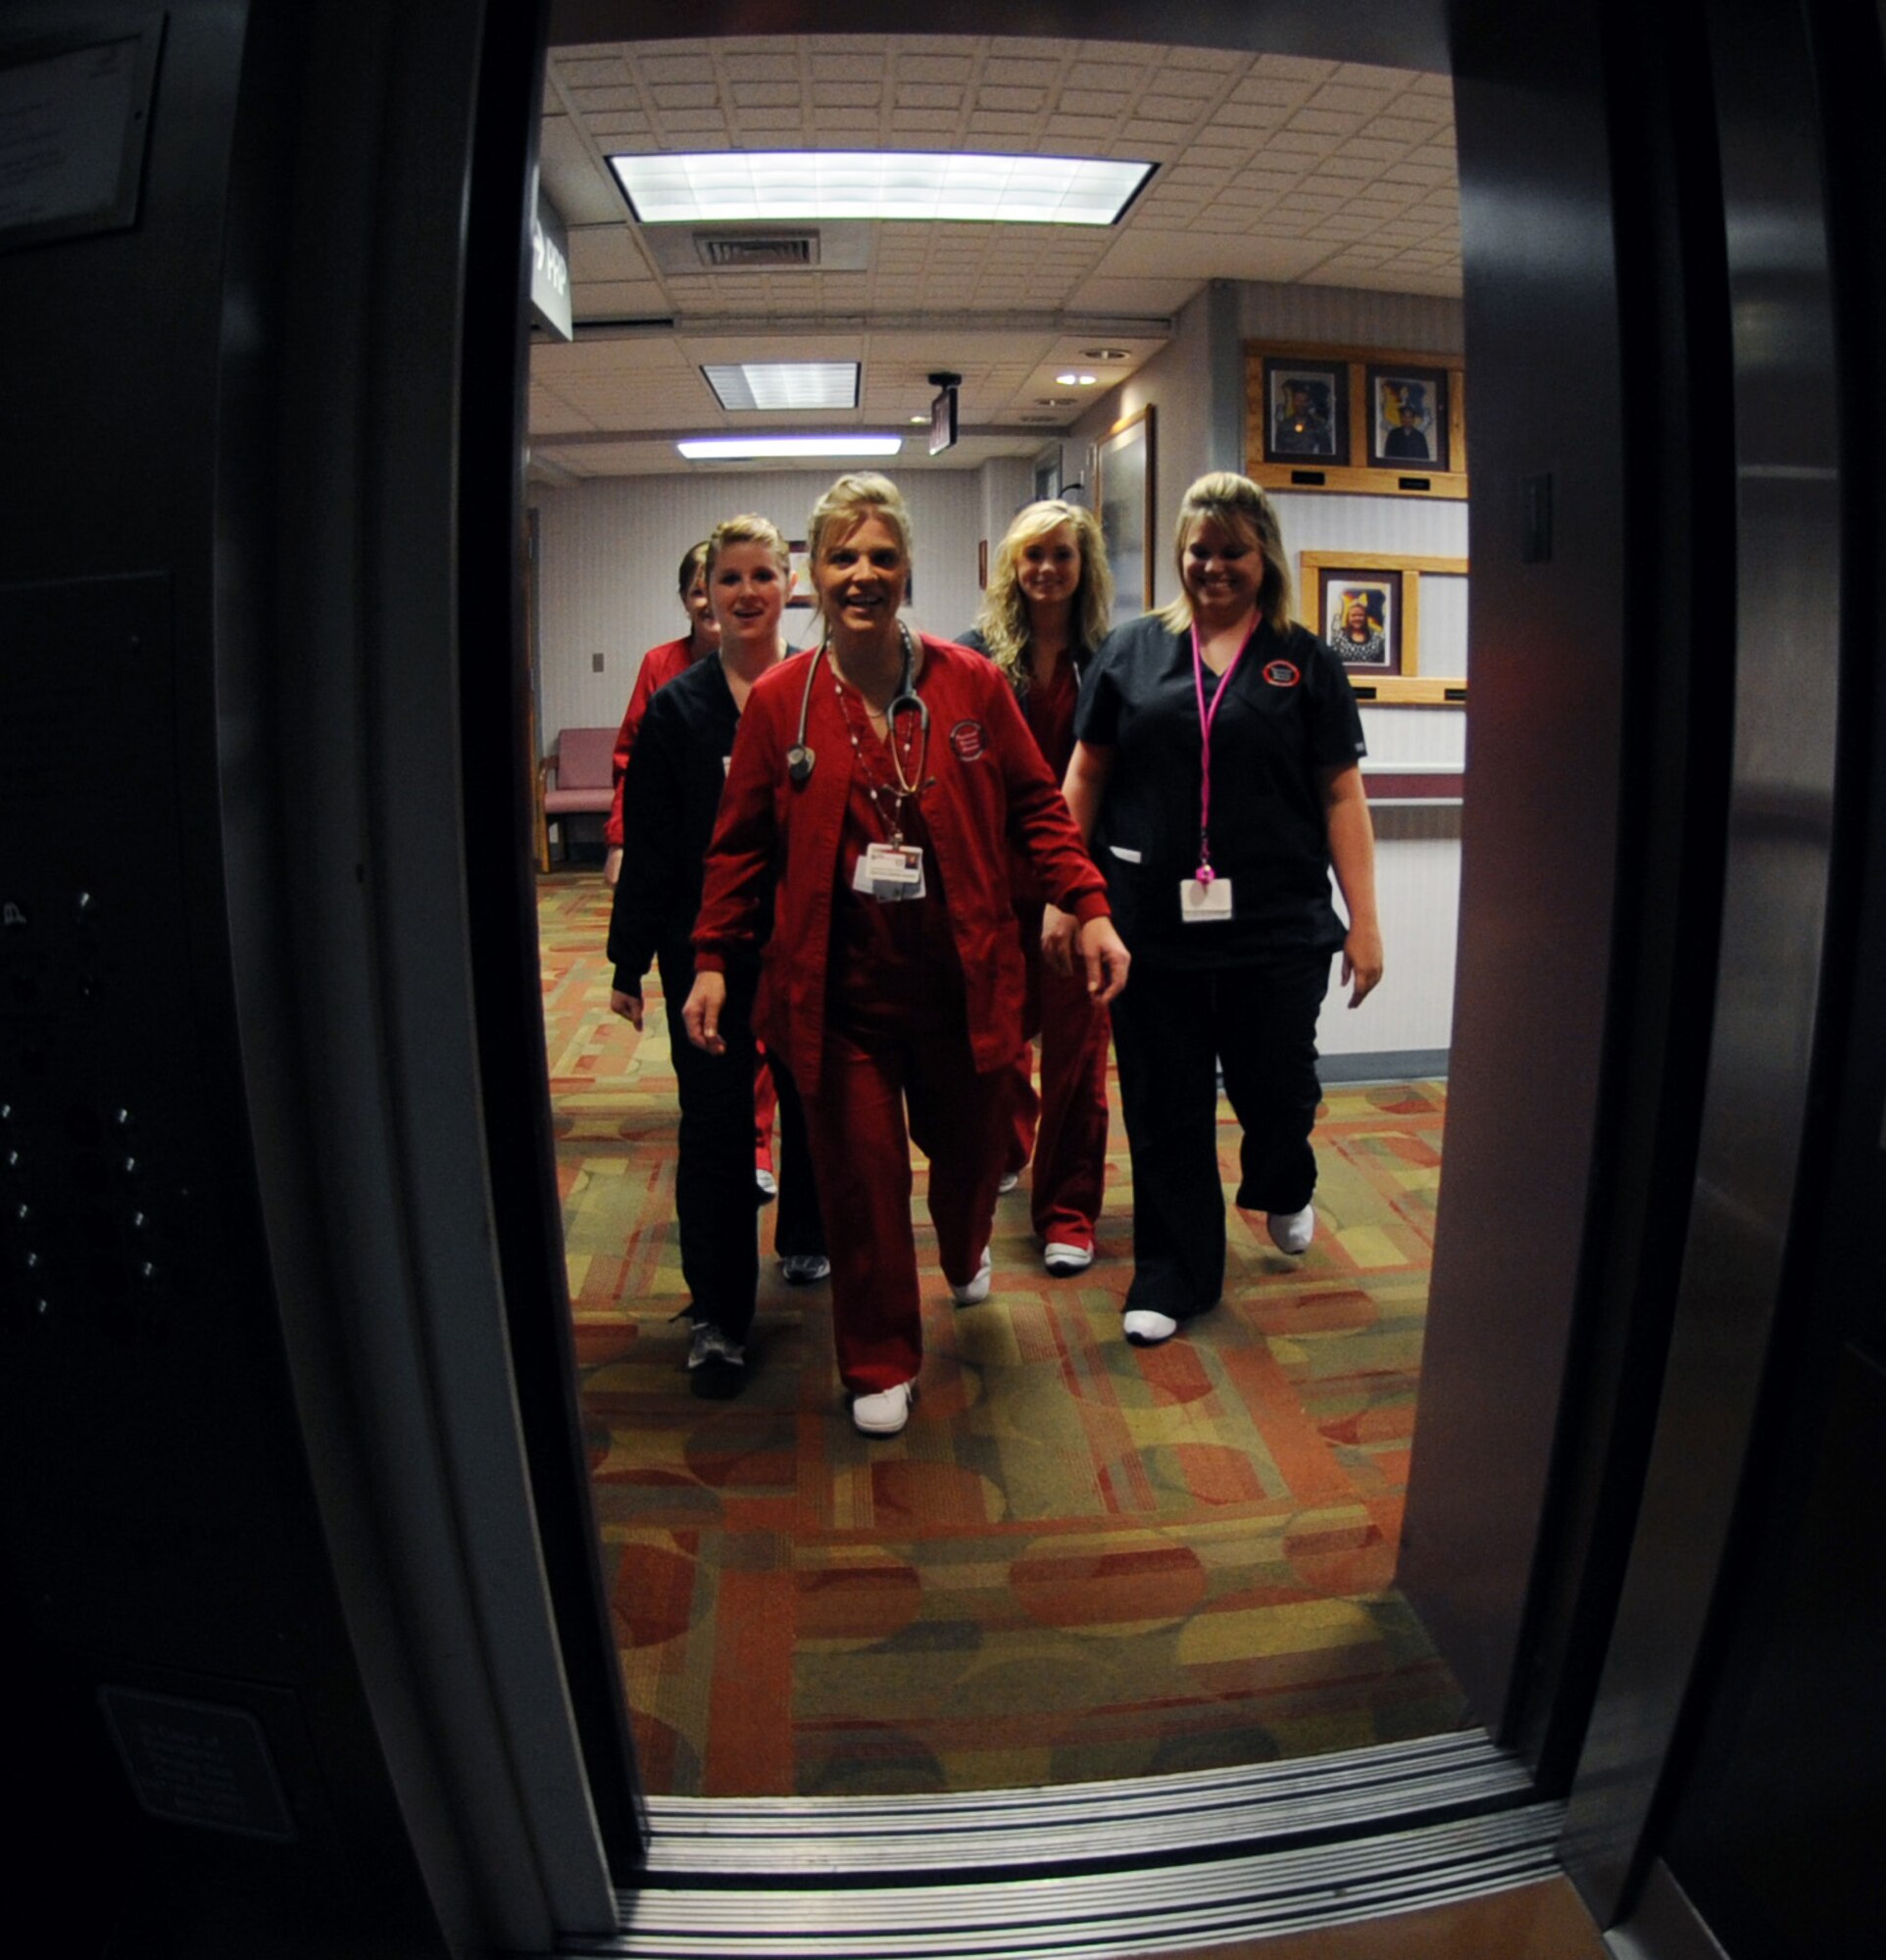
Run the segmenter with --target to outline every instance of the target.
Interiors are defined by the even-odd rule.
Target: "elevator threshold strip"
[[[1533,1794],[1525,1768],[1475,1730],[1277,1763],[1084,1784],[918,1796],[648,1799],[652,1840],[643,1879],[653,1883],[725,1882],[749,1875],[790,1884],[796,1877],[879,1882],[899,1874],[1138,1863],[1196,1854],[1204,1847],[1272,1847],[1523,1803]]]
[[[905,1798],[650,1799],[651,1849],[641,1886],[620,1895],[621,1933],[613,1940],[571,1942],[565,1950],[635,1960],[704,1960],[731,1954],[812,1960],[1011,1960],[1019,1955],[1100,1960],[1326,1926],[1476,1897],[1550,1876],[1563,1809],[1534,1800],[1524,1768],[1477,1732],[1251,1768],[1071,1786]]]
[[[1564,1808],[1557,1803],[1535,1803],[1484,1817],[1363,1836],[1306,1848],[1070,1875],[840,1888],[654,1887],[621,1896],[622,1930],[612,1941],[569,1943],[565,1951],[634,1960],[1117,1960],[1327,1928],[1465,1901],[1552,1877]]]

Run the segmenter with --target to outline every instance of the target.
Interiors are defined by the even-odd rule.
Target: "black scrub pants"
[[[1225,1092],[1242,1130],[1237,1206],[1252,1211],[1294,1212],[1310,1203],[1317,1176],[1310,1138],[1320,1097],[1315,1030],[1330,973],[1330,955],[1318,952],[1213,971],[1162,969],[1136,958],[1129,984],[1113,1004],[1114,1037],[1133,1179],[1134,1273],[1124,1304],[1184,1319],[1213,1307],[1222,1293],[1226,1254],[1225,1211],[1217,1154],[1217,1067],[1222,1065]]]
[[[755,1181],[753,1078],[756,1052],[751,1017],[756,979],[751,973],[727,973],[727,999],[719,1022],[726,1053],[712,1056],[689,1042],[680,1015],[695,978],[691,948],[685,942],[662,948],[658,954],[680,1105],[675,1199],[683,1277],[691,1296],[690,1318],[715,1325],[733,1341],[743,1343],[754,1318],[759,1269],[759,1195]],[[823,1231],[799,1096],[777,1055],[769,1057],[778,1098],[780,1140],[774,1232],[777,1256],[825,1253]]]

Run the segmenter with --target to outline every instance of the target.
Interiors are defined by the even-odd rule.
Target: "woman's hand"
[[[1125,986],[1131,956],[1109,916],[1091,918],[1078,929],[1078,949],[1085,967],[1088,993],[1096,1005],[1104,1005],[1116,999]]]
[[[604,864],[604,876],[607,887],[613,889],[619,884],[625,847],[618,846],[608,848]]]
[[[626,1019],[640,1032],[644,1024],[644,1005],[642,996],[613,989],[610,996],[610,1011]]]
[[[726,998],[726,982],[723,974],[712,971],[698,972],[682,1010],[682,1021],[690,1042],[710,1054],[721,1055],[727,1053],[727,1045],[719,1032],[719,1022]]]
[[[1341,974],[1342,984],[1354,984],[1348,1004],[1352,1009],[1359,1005],[1382,979],[1385,958],[1379,928],[1369,925],[1352,926],[1344,942]]]
[[[1064,978],[1071,976],[1078,923],[1074,916],[1049,904],[1044,906],[1041,945],[1042,959],[1050,969]]]

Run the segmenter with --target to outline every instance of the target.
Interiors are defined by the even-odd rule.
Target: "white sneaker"
[[[1012,1171],[1003,1173],[998,1184],[998,1195],[1007,1195],[1013,1192],[1018,1187],[1020,1173]]]
[[[787,1284],[796,1286],[813,1284],[826,1279],[832,1270],[828,1256],[817,1254],[788,1254],[781,1258],[781,1274]]]
[[[774,1175],[771,1171],[764,1168],[755,1168],[755,1182],[760,1204],[771,1202],[777,1197],[777,1187]]]
[[[979,1304],[988,1299],[992,1282],[992,1250],[985,1246],[977,1271],[971,1280],[960,1286],[952,1285],[951,1290],[952,1298],[957,1306],[964,1307]]]
[[[1266,1213],[1266,1228],[1273,1243],[1282,1252],[1298,1256],[1307,1250],[1313,1240],[1315,1222],[1314,1204],[1308,1204],[1299,1211],[1286,1213]]]
[[[1053,1277],[1067,1277],[1084,1270],[1092,1265],[1095,1254],[1093,1249],[1060,1241],[1049,1241],[1044,1248],[1043,1258],[1045,1269]]]
[[[866,1435],[886,1436],[898,1434],[906,1427],[916,1389],[916,1381],[907,1381],[882,1392],[859,1396],[852,1402],[851,1413],[855,1428]]]
[[[1169,1340],[1177,1333],[1179,1324],[1175,1318],[1153,1309],[1128,1309],[1123,1315],[1122,1324],[1124,1334],[1129,1343],[1138,1346],[1156,1346]]]

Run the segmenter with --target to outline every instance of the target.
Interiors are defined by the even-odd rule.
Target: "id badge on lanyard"
[[[1217,875],[1211,864],[1210,818],[1212,756],[1211,737],[1216,716],[1230,688],[1234,674],[1262,623],[1261,613],[1237,654],[1222,673],[1208,709],[1205,698],[1203,676],[1205,666],[1196,624],[1191,632],[1196,696],[1202,733],[1201,816],[1200,863],[1195,876],[1179,881],[1181,921],[1188,924],[1229,920],[1233,915],[1233,881]]]
[[[922,899],[925,894],[921,849],[917,847],[875,842],[868,845],[858,860],[853,879],[853,890],[879,903],[895,903]]]

